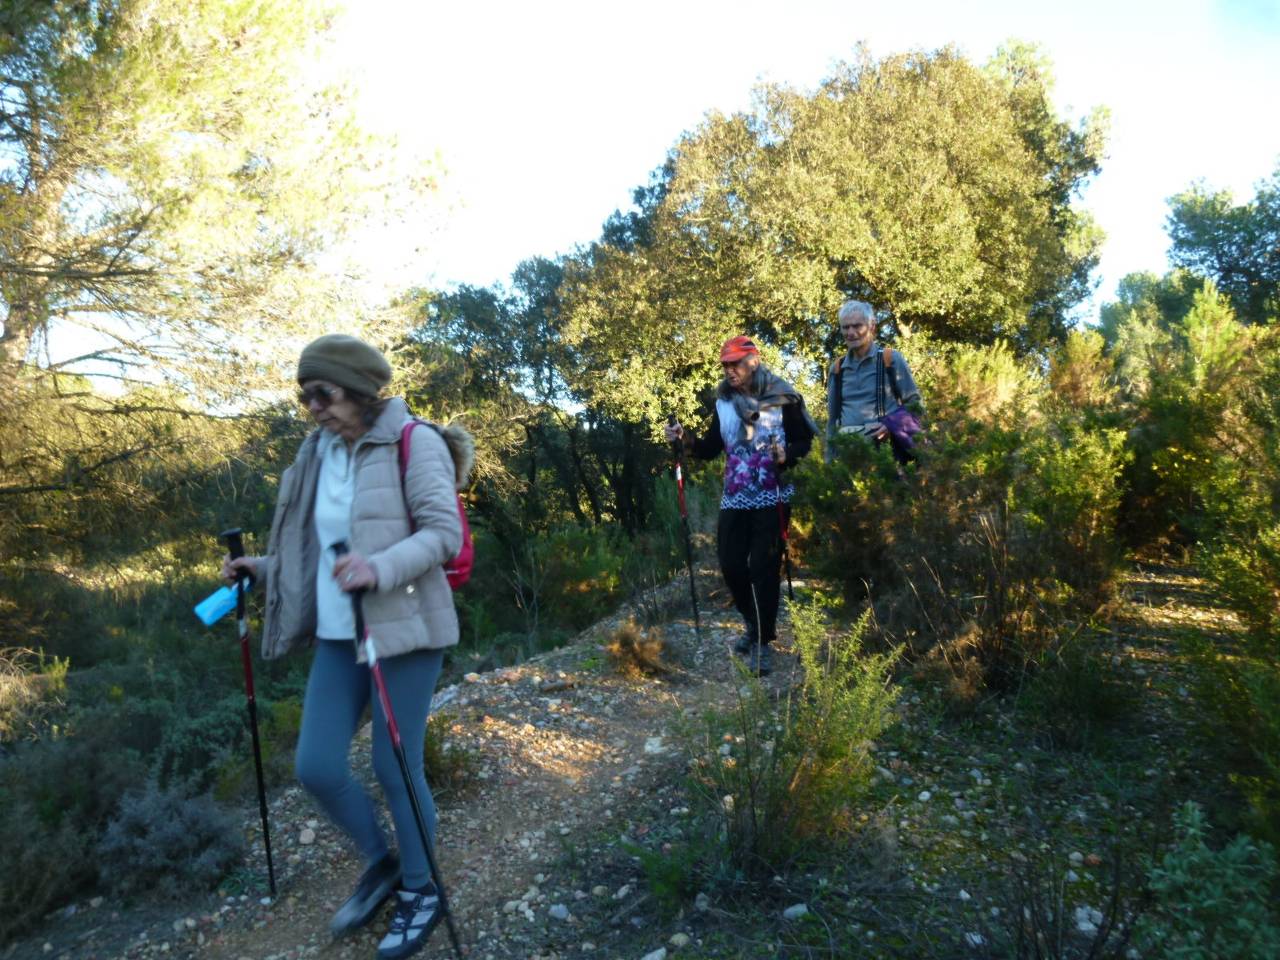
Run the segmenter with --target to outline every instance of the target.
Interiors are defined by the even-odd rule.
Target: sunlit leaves
[[[677,143],[646,206],[620,244],[616,228],[568,267],[566,336],[596,361],[575,372],[577,387],[626,417],[654,416],[662,410],[686,411],[694,394],[716,380],[713,347],[725,337],[746,331],[819,369],[837,345],[832,319],[835,307],[848,295],[871,300],[899,328],[913,327],[945,339],[989,344],[1003,338],[1025,354],[1065,335],[1070,310],[1083,296],[1100,241],[1098,231],[1072,205],[1078,186],[1097,169],[1102,143],[1102,119],[1094,116],[1075,129],[1056,115],[1048,99],[1048,76],[1032,51],[1012,48],[981,69],[952,50],[898,55],[877,61],[862,51],[810,94],[774,85],[758,90],[751,110],[729,116],[713,113]]]

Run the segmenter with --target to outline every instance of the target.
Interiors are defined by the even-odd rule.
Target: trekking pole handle
[[[682,453],[682,437],[671,441],[671,446],[676,465],[677,480],[680,480]],[[668,413],[667,418],[667,424],[671,427],[680,427],[683,436],[683,429],[678,422],[675,413]]]
[[[242,536],[242,530],[239,528],[234,528],[223,531],[219,535],[219,539],[226,541],[229,553],[232,559],[237,559],[245,555],[245,551]]]
[[[219,533],[219,539],[225,540],[230,558],[234,560],[246,556],[241,528],[232,528]],[[236,571],[236,581],[243,581],[248,574],[242,569]]]
[[[365,590],[362,588],[351,592],[357,635],[356,642],[358,647],[363,647],[370,669],[377,663],[376,651],[372,639],[364,624],[363,607],[362,601]],[[330,547],[334,552],[335,556],[340,557],[350,552],[349,543],[345,540],[337,540]]]

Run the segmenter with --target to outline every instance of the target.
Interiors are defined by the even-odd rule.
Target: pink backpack
[[[462,545],[458,554],[443,565],[451,589],[456,590],[469,580],[474,564],[474,544],[462,498],[460,493],[457,497],[458,511],[462,529]],[[413,419],[406,423],[402,431],[399,443],[399,463],[402,492],[408,465],[411,446],[411,437],[413,429],[420,424],[431,427],[439,433],[443,433],[438,425],[423,420]],[[416,530],[416,524],[410,511],[409,518],[411,531]]]

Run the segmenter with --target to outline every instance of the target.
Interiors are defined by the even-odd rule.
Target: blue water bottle
[[[194,612],[205,626],[211,626],[236,608],[236,587],[232,585],[222,587],[207,597],[194,607]],[[244,586],[246,593],[252,590],[253,584],[252,579],[245,579]]]

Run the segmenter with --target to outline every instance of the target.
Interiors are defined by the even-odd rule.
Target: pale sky
[[[445,167],[438,218],[381,232],[360,245],[370,267],[410,259],[384,280],[393,288],[504,282],[522,258],[562,254],[597,237],[602,223],[661,162],[682,132],[694,127],[708,110],[734,111],[747,105],[753,85],[764,80],[809,89],[864,41],[875,56],[953,44],[979,63],[1010,37],[1040,44],[1054,62],[1057,107],[1074,121],[1099,104],[1112,112],[1107,160],[1082,199],[1106,232],[1099,298],[1111,299],[1117,281],[1129,271],[1165,271],[1167,198],[1200,179],[1243,200],[1280,165],[1280,0],[1076,0],[1072,2],[892,2],[654,0],[640,5],[597,1],[426,3],[415,0],[350,0],[355,10],[339,26],[341,56],[360,76],[365,120],[418,149],[437,150]]]

